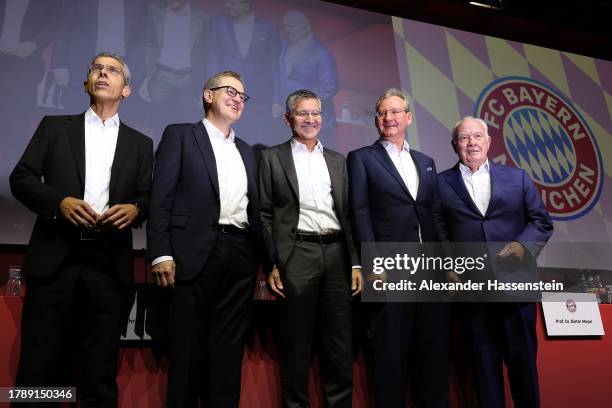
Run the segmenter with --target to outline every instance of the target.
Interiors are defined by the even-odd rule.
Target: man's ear
[[[203,92],[203,100],[207,103],[211,103],[212,101],[212,91],[205,89]]]
[[[125,85],[122,90],[122,97],[124,98],[128,98],[126,97],[130,96],[132,90],[130,85]]]

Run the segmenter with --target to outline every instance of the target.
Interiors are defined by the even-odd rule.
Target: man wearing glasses
[[[172,124],[166,128],[157,151],[148,228],[148,257],[152,262],[152,271],[158,285],[175,287],[171,308],[171,336],[167,407],[196,407],[199,399],[206,407],[237,407],[239,403],[241,372],[244,341],[259,256],[264,253],[256,178],[257,170],[255,153],[251,147],[236,137],[232,126],[241,116],[249,97],[245,93],[241,77],[233,71],[224,71],[208,79],[203,90],[204,119],[193,124]]]
[[[118,112],[121,101],[131,94],[129,68],[121,58],[112,53],[100,53],[91,63],[84,85],[90,99],[90,107],[84,114],[67,116],[48,116],[43,119],[10,177],[11,189],[16,198],[38,215],[23,265],[28,284],[22,318],[21,353],[16,382],[16,386],[66,386],[76,383],[70,376],[74,365],[66,363],[66,354],[77,353],[80,367],[79,390],[80,406],[117,406],[116,368],[118,344],[122,328],[122,310],[133,275],[132,246],[132,227],[139,227],[147,217],[153,158],[153,145],[151,139],[120,122]],[[77,344],[70,343],[73,336]]]
[[[280,340],[283,407],[311,406],[308,391],[308,377],[313,343],[318,344],[324,384],[326,406],[334,407],[352,407],[352,383],[351,297],[361,292],[362,283],[358,257],[352,240],[349,216],[347,173],[343,156],[322,146],[317,137],[321,129],[321,101],[312,91],[300,90],[289,95],[286,102],[285,121],[293,135],[292,140],[263,151],[260,167],[261,214],[264,226],[276,244],[270,256],[275,265],[268,276],[268,284],[272,291],[281,298],[281,336]]]
[[[431,158],[411,148],[405,138],[406,128],[413,122],[407,95],[402,91],[394,88],[388,90],[377,100],[375,122],[380,138],[372,145],[350,152],[347,159],[350,183],[354,235],[357,247],[362,243],[379,242],[439,242],[440,200],[438,195],[435,163]],[[416,373],[416,381],[411,388],[415,405],[421,407],[448,407],[448,305],[444,303],[412,303],[389,302],[367,304],[368,331],[373,369],[374,395],[377,407],[403,407],[409,370]]]

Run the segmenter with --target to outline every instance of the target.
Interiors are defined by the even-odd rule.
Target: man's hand
[[[360,268],[354,268],[352,269],[351,278],[351,296],[355,296],[362,292],[363,288],[363,281],[362,272]]]
[[[502,260],[507,261],[512,261],[510,262],[518,261],[518,262],[522,261],[525,255],[525,249],[522,244],[516,241],[512,241],[507,244],[504,247],[499,253],[498,255]]]
[[[267,282],[269,287],[272,292],[281,297],[286,298],[283,292],[283,286],[279,271],[275,265],[267,278]]]
[[[460,277],[457,273],[453,271],[449,271],[448,273],[447,271],[447,280],[448,282],[457,284],[462,282]],[[449,296],[455,296],[458,292],[457,290],[449,290]]]
[[[133,204],[116,204],[103,213],[98,220],[98,225],[104,225],[102,226],[110,225],[119,230],[129,227],[134,221],[138,215],[139,211],[137,206]]]
[[[379,280],[383,282],[387,282],[387,275],[386,271],[382,271],[384,272],[378,274],[372,272],[367,275],[366,276],[366,281],[371,284],[375,281]]]
[[[99,216],[85,201],[72,197],[65,197],[60,203],[59,208],[64,218],[75,226],[81,226],[90,228],[96,225]]]
[[[163,261],[158,263],[152,267],[152,273],[156,283],[159,286],[167,287],[168,286],[174,286],[176,265],[172,259],[167,261]]]

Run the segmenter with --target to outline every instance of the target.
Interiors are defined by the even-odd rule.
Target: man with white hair
[[[440,173],[438,179],[443,218],[447,236],[441,238],[452,242],[491,243],[505,244],[496,257],[505,264],[523,264],[535,269],[536,258],[552,234],[553,228],[552,222],[536,188],[524,170],[496,164],[488,160],[488,153],[491,142],[486,123],[481,119],[467,116],[454,126],[452,134],[452,146],[460,161],[452,168]],[[537,340],[535,323],[536,319],[536,303],[467,303],[461,312],[472,349],[479,407],[505,407],[502,361],[506,364],[515,407],[538,407],[540,403],[536,362]],[[510,270],[516,280],[520,275],[518,268]]]

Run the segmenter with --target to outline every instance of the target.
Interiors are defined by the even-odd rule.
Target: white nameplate
[[[602,336],[605,334],[601,318],[599,307],[595,293],[562,293],[542,292],[542,304],[547,333],[550,336]]]

